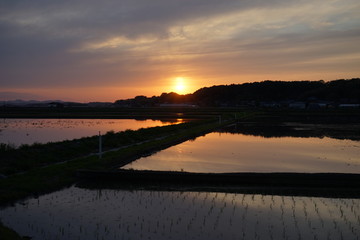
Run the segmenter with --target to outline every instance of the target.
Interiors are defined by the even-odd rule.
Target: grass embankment
[[[16,232],[2,225],[1,221],[0,224],[0,236],[2,240],[24,240],[24,238],[20,237]]]
[[[317,197],[344,198],[360,198],[360,193],[358,190],[360,186],[360,174],[334,173],[293,173],[289,172],[267,173],[253,173],[249,172],[229,173],[198,173],[174,171],[134,170],[121,169],[114,171],[80,171],[79,176],[85,180],[77,183],[78,187],[101,189],[149,190],[162,191],[185,191],[208,192],[217,192],[240,193],[248,194],[302,196]]]
[[[32,155],[32,151],[28,151],[29,156],[21,155],[25,158],[28,157],[27,162],[32,162],[31,169],[20,174],[11,175],[4,179],[0,180],[0,204],[10,203],[20,199],[39,194],[52,191],[73,184],[76,180],[76,171],[79,169],[108,169],[116,165],[122,165],[135,159],[144,154],[148,154],[154,151],[163,149],[176,143],[190,139],[211,131],[220,126],[219,121],[198,121],[176,125],[143,129],[136,131],[132,131],[125,144],[129,145],[116,151],[105,153],[101,159],[96,156],[81,157],[61,163],[44,166],[40,166],[36,164],[38,154],[44,152],[50,156],[60,154],[59,151],[64,151],[64,149],[56,150],[48,150],[45,145],[43,151],[38,151]],[[122,132],[117,134],[114,133],[110,134],[114,141],[124,142],[122,137],[130,132]],[[50,163],[55,163],[60,160],[55,160]],[[65,155],[61,160],[67,159]],[[116,145],[118,148],[121,144]],[[72,151],[76,151],[75,147]]]

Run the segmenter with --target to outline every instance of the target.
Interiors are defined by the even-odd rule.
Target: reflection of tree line
[[[164,118],[166,119],[162,118],[151,118],[150,120],[156,121],[160,121],[163,124],[173,124],[186,122],[186,121],[182,119],[170,118],[172,119]],[[141,121],[140,122],[144,121],[148,121],[150,119],[147,117],[137,117],[133,118],[137,121]]]
[[[313,137],[320,138],[327,137],[337,139],[341,139],[360,140],[360,126],[354,126],[353,128],[343,127],[341,125],[337,126],[315,125],[307,124],[303,124],[298,126],[294,125],[289,126],[285,125],[275,125],[243,124],[238,123],[224,128],[219,130],[217,132],[236,134],[241,134],[248,135],[259,136],[267,138],[278,137],[297,137],[308,138]]]

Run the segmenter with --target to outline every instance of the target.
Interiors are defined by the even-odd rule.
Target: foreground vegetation
[[[0,224],[0,236],[2,240],[20,240],[25,238],[20,237],[16,232],[11,229],[8,228],[2,225],[1,221]]]

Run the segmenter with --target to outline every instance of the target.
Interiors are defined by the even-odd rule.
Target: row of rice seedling
[[[265,195],[205,192],[157,191],[138,190],[134,191],[116,190],[91,190],[72,187],[66,189],[22,202],[1,210],[0,217],[4,225],[13,228],[22,235],[30,236],[36,239],[206,239],[358,239],[360,235],[360,199],[346,199]]]

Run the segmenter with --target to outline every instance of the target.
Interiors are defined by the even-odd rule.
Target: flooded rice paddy
[[[22,144],[44,143],[61,141],[66,140],[70,140],[78,138],[91,136],[99,134],[99,130],[103,134],[109,131],[123,131],[128,129],[135,130],[142,128],[161,126],[182,122],[182,120],[167,121],[153,120],[117,119],[2,119],[0,123],[0,143],[11,144],[18,146]]]
[[[213,172],[217,173],[230,172],[303,172],[307,173],[320,172],[360,173],[360,141],[356,141],[347,139],[338,139],[327,137],[265,137],[259,136],[218,132],[213,132],[193,140],[187,141],[149,156],[141,158],[123,167],[123,169],[150,170],[178,171],[197,172]]]
[[[13,229],[22,236],[27,236],[33,239],[97,239],[251,239],[360,239],[360,199],[270,195],[236,193],[188,191],[169,191],[134,189],[101,189],[73,186],[72,187],[16,203],[11,206],[0,209],[0,220],[4,225]],[[308,135],[304,137],[297,134],[277,134],[277,136],[235,132],[213,132],[166,149],[132,163],[124,168],[200,172],[327,172],[360,173],[360,141],[356,140]],[[77,126],[87,125],[82,122]]]
[[[133,191],[104,189],[100,190],[93,190],[73,187],[27,200],[4,209],[0,210],[0,218],[4,225],[10,227],[23,236],[29,236],[33,239],[84,239],[89,240],[98,239],[205,239],[359,239],[360,233],[360,199],[343,199],[308,197],[301,197],[205,192],[153,191],[137,190]]]

